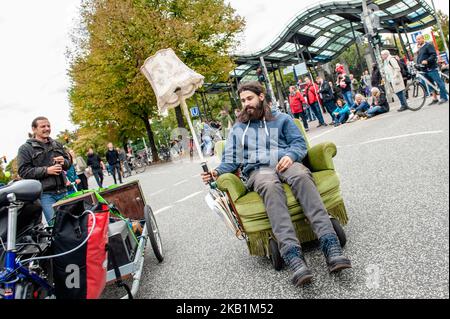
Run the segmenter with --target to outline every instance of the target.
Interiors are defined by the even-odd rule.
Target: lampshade
[[[162,113],[173,107],[175,107],[180,104],[180,97],[186,99],[192,96],[197,88],[201,87],[205,78],[188,67],[178,58],[171,48],[160,50],[154,55],[146,59],[143,66],[141,68],[141,72],[146,76],[152,87],[156,96],[158,109]],[[176,92],[177,89],[182,91]]]

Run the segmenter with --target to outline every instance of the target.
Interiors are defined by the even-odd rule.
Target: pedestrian
[[[371,77],[368,70],[366,69],[364,72],[363,77],[362,75],[361,80],[364,90],[364,95],[367,97],[371,96],[370,95],[370,91],[372,86],[371,85]]]
[[[424,36],[421,34],[416,37],[418,49],[417,58],[417,63],[422,66],[425,72],[425,76],[430,82],[434,82],[439,88],[440,101],[438,99],[436,90],[429,87],[433,98],[431,103],[428,105],[448,103],[448,93],[446,90],[445,84],[441,77],[439,76],[436,51],[434,47],[431,43],[425,41]]]
[[[405,94],[405,86],[404,84],[400,66],[397,61],[390,53],[388,50],[381,51],[381,56],[383,60],[383,66],[386,78],[386,82],[390,87],[391,90],[396,94],[400,101],[401,107],[397,111],[401,112],[402,111],[407,110],[408,106]]]
[[[309,131],[309,128],[307,118],[304,107],[302,106],[307,103],[306,102],[302,95],[295,85],[291,85],[289,89],[290,92],[289,97],[289,103],[291,111],[292,114],[294,118],[299,119],[301,118],[305,131]]]
[[[320,124],[316,127],[327,126],[327,125],[324,121],[322,113],[319,102],[319,88],[317,84],[312,82],[310,78],[307,76],[304,80],[306,84],[304,92],[306,99],[306,101],[317,118]]]
[[[395,56],[394,56],[398,63],[400,67],[403,80],[406,89],[407,85],[407,82],[410,78],[411,80],[411,75],[408,69],[408,67],[404,60],[397,55]],[[407,100],[408,98],[408,92],[409,91],[405,90],[405,96]]]
[[[128,163],[127,156],[127,155],[124,150],[118,147],[116,150],[117,150],[119,157],[119,159],[121,170],[122,175],[124,178],[128,176],[131,176],[131,170]]]
[[[318,78],[317,76],[317,81],[319,85],[319,88],[320,96],[323,102],[323,104],[327,111],[330,115],[331,119],[331,121],[330,125],[333,125],[335,122],[335,117],[333,112],[335,108],[335,100],[333,91],[329,83],[319,76]]]
[[[352,82],[350,78],[346,73],[343,65],[338,63],[336,66],[335,70],[337,74],[337,79],[336,84],[341,90],[341,92],[345,101],[347,105],[353,105],[354,103],[352,95]]]
[[[359,83],[357,79],[355,78],[353,74],[349,74],[349,77],[351,81],[351,86],[352,94],[353,98],[358,92],[357,92],[359,87]]]
[[[384,91],[384,89],[382,86],[382,77],[377,63],[373,63],[372,66],[371,86],[373,88],[377,88]],[[371,95],[371,90],[370,93]]]
[[[341,99],[336,100],[336,108],[333,112],[336,120],[335,121],[334,126],[338,126],[345,123],[348,119],[350,115],[350,109],[348,105]]]
[[[119,156],[118,152],[114,148],[113,144],[111,142],[107,144],[108,151],[107,149],[106,156],[105,156],[108,163],[114,180],[114,184],[117,184],[116,173],[116,171],[118,176],[119,180],[119,181],[122,185],[122,178],[120,164]]]
[[[86,162],[83,158],[82,156],[77,156],[74,151],[75,150],[69,150],[69,154],[70,154],[73,160],[73,165],[75,169],[75,171],[80,182],[77,186],[78,190],[88,190],[88,182],[86,174],[86,169],[88,168]]]
[[[88,152],[87,161],[87,165],[91,170],[99,187],[99,188],[103,188],[103,183],[104,179],[103,170],[105,170],[105,165],[99,155],[95,153],[94,152],[92,148],[89,148]]]
[[[319,241],[330,272],[335,272],[347,268],[351,268],[351,261],[344,256],[338,239],[309,169],[301,163],[307,153],[306,143],[300,131],[290,116],[275,110],[270,109],[265,98],[264,88],[257,82],[240,83],[238,92],[244,108],[237,122],[234,126],[227,140],[222,163],[209,173],[202,173],[203,182],[208,183],[212,179],[226,173],[234,173],[238,168],[242,167],[241,173],[248,179],[247,186],[255,191],[262,197],[282,258],[293,274],[292,281],[294,285],[299,286],[311,281],[313,275],[308,267],[295,231],[287,205],[283,182],[288,183],[295,197],[301,205],[304,213]],[[279,154],[276,158],[270,157],[270,154]],[[261,142],[261,139],[270,141],[270,143]],[[252,153],[259,154],[256,158]]]
[[[58,142],[50,137],[51,131],[51,126],[49,121],[46,117],[40,116],[33,120],[31,126],[34,137],[29,139],[19,148],[18,155],[18,170],[19,176],[23,179],[31,179],[38,180],[42,185],[41,203],[44,215],[46,220],[49,225],[53,224],[54,211],[52,206],[67,195],[66,180],[63,170],[67,170],[70,165],[70,160],[61,143]]]
[[[219,114],[218,121],[219,119],[221,130],[221,134],[223,139],[226,139],[227,135],[233,124],[233,121],[231,117],[226,109],[222,109]]]
[[[371,91],[372,99],[372,104],[368,111],[366,113],[369,118],[371,118],[377,115],[389,112],[390,107],[385,95],[386,94],[379,89],[380,88],[374,87],[373,87]]]
[[[239,117],[241,110],[240,108],[236,108],[234,111],[235,119],[237,119]]]
[[[74,162],[74,158],[70,152],[69,150],[68,154],[70,161],[71,164],[68,169],[64,172],[66,176],[67,182],[66,180],[67,192],[68,195],[78,191],[79,189],[80,191],[79,186],[81,182],[81,180],[79,179],[74,166],[73,164]]]

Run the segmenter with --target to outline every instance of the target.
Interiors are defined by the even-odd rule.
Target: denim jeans
[[[407,101],[405,95],[405,90],[404,90],[402,91],[401,91],[397,93],[396,94],[400,101],[401,106],[402,108],[406,108],[408,104],[407,105]]]
[[[341,124],[345,123],[348,119],[349,118],[349,114],[347,113],[342,113],[344,114],[340,114],[337,119],[336,122],[337,123]]]
[[[440,77],[437,68],[433,70],[429,71],[425,74],[427,78],[436,84],[439,88],[439,92],[441,100],[445,100],[446,102],[448,99],[448,94],[446,90],[445,84],[441,77]],[[431,91],[433,90],[432,87],[428,87],[428,90]]]
[[[327,111],[330,115],[333,122],[335,121],[335,117],[333,111],[334,111],[336,107],[334,102],[331,100],[329,101],[325,101],[323,102],[325,107]]]
[[[386,113],[387,111],[383,109],[383,108],[379,106],[375,106],[368,110],[367,113],[368,117],[373,117],[380,114]]]
[[[204,135],[203,137],[204,147],[204,151],[203,149],[204,155],[211,155],[212,149],[213,146],[211,137],[208,135]]]
[[[353,98],[352,96],[352,92],[350,91],[345,91],[347,92],[342,92],[344,99],[346,103],[346,104],[350,106],[354,104]]]
[[[312,121],[316,120],[316,117],[315,117],[313,112],[312,112],[310,107],[306,107],[304,112],[306,113],[307,119],[308,121]]]
[[[54,204],[66,196],[66,193],[42,193],[40,200],[41,200],[41,204],[45,218],[48,224],[52,225],[53,221],[52,220],[54,216],[54,211],[52,205]]]
[[[311,109],[314,113],[318,120],[320,124],[325,124],[322,114],[322,112],[320,106],[318,102],[315,102],[310,105]]]

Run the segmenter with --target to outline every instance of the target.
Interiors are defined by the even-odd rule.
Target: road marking
[[[338,126],[339,127],[335,127],[330,130],[324,132],[318,135],[314,136],[308,139],[310,140],[310,141],[314,139],[322,136],[332,132],[340,127]]]
[[[188,182],[188,180],[186,179],[184,180],[183,180],[179,182],[174,184],[174,186],[177,186],[184,183]]]
[[[204,192],[205,191],[200,191],[196,192],[181,199],[175,202],[177,203],[182,202],[198,195]]]
[[[439,134],[444,132],[441,130],[437,131],[430,131],[420,132],[408,134],[401,135],[383,138],[375,139],[359,143],[340,146],[338,147],[348,147],[358,145],[363,145],[377,142],[381,141],[397,139],[407,137],[420,135]]]
[[[169,205],[171,206],[167,206],[160,209],[154,212],[154,215],[156,215],[173,207],[174,206]]]
[[[149,195],[149,196],[153,196],[163,192],[167,189],[164,188],[160,190]]]

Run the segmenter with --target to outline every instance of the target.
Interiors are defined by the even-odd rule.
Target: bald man
[[[446,90],[444,82],[439,75],[437,61],[437,56],[436,51],[434,47],[431,43],[425,42],[424,35],[420,35],[416,37],[416,39],[419,49],[417,59],[417,63],[422,65],[426,67],[426,71],[424,75],[430,82],[434,82],[439,88],[440,100],[438,100],[437,96],[437,92],[431,88],[428,89],[432,92],[433,101],[428,105],[448,103],[448,94]]]

